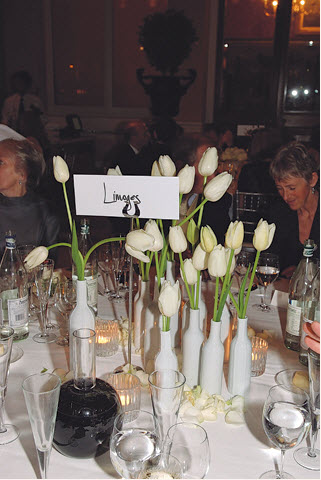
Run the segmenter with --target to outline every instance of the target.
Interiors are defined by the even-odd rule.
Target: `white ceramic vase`
[[[192,388],[199,384],[199,376],[200,362],[201,348],[204,338],[203,332],[200,328],[200,310],[189,309],[189,315],[185,317],[188,318],[189,322],[182,338],[182,355],[183,353],[182,372],[186,378],[186,384]]]
[[[160,340],[161,326],[162,316],[159,309],[158,304],[159,291],[158,289],[157,280],[155,277],[154,291],[154,295],[153,299],[149,302],[144,311],[144,319],[145,323],[144,334],[144,348],[143,359],[144,369],[146,373],[152,373],[155,369],[155,358],[160,349]]]
[[[87,301],[87,285],[86,280],[81,281],[77,280],[76,286],[77,296],[77,302],[76,306],[72,312],[70,316],[69,323],[69,344],[70,366],[70,370],[73,370],[73,332],[78,329],[83,328],[87,328],[95,330],[95,317],[92,309],[88,306]]]
[[[200,380],[200,386],[210,394],[221,394],[224,357],[224,347],[221,338],[221,329],[222,325],[221,321],[215,322],[211,320],[211,324],[209,336],[207,340],[203,345],[201,353]]]
[[[178,361],[176,355],[173,350],[171,343],[171,335],[170,331],[160,331],[160,350],[156,356],[155,361],[155,370],[161,370],[165,369],[174,370],[178,371]]]
[[[171,317],[170,324],[171,343],[173,348],[176,348],[180,346],[181,340],[180,335],[180,331],[179,312],[176,313],[176,314]],[[175,263],[170,261],[167,261],[166,270],[166,280],[170,281],[172,285],[174,285],[176,280],[175,279]]]
[[[199,316],[200,322],[200,329],[202,330],[204,337],[206,333],[206,329],[207,309],[206,304],[202,298],[201,289],[202,291],[202,280],[200,277],[199,299],[198,305],[200,313]],[[190,308],[190,304],[189,299],[185,304],[182,310],[181,329],[182,332],[181,335],[183,337],[189,323]]]
[[[144,337],[145,317],[144,319],[146,308],[150,302],[151,298],[150,297],[150,284],[149,280],[147,281],[141,281],[140,292],[138,297],[134,305],[134,310],[133,308],[134,316],[134,345],[136,349],[140,349],[143,347]]]
[[[240,395],[244,396],[248,393],[250,388],[251,374],[252,345],[250,339],[248,338],[247,327],[248,317],[243,318],[238,318],[238,325],[236,334],[231,343],[230,352],[228,378],[228,390],[231,395]]]

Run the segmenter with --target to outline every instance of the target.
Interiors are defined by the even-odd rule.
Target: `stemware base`
[[[19,430],[13,425],[9,424],[5,424],[4,426],[6,429],[6,431],[2,433],[0,433],[0,445],[4,445],[12,442],[18,438],[20,434]]]
[[[13,363],[17,361],[22,357],[24,353],[22,349],[16,345],[13,345],[12,348],[11,354],[10,363]]]
[[[320,450],[318,449],[314,449],[314,454],[316,455],[309,455],[310,449],[306,447],[302,447],[295,451],[293,455],[296,462],[301,466],[308,469],[316,471],[320,471]]]
[[[295,478],[290,474],[286,472],[283,472],[281,476],[280,473],[275,470],[271,470],[262,474],[259,478],[262,479],[291,479]]]
[[[57,340],[57,336],[53,333],[50,332],[45,334],[41,333],[36,334],[33,336],[33,340],[38,343],[52,343],[56,341]]]
[[[263,312],[269,312],[271,311],[271,307],[269,305],[263,304],[254,304],[253,307],[257,310]]]

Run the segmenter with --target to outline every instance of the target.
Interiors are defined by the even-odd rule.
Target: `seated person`
[[[314,253],[314,257],[319,257],[320,231],[319,190],[317,186],[319,175],[319,165],[309,153],[305,146],[297,142],[291,142],[280,149],[271,163],[270,172],[275,182],[277,190],[282,198],[271,206],[268,221],[276,224],[276,231],[269,251],[279,255],[281,271],[281,275],[290,278],[302,257],[304,243],[306,239],[313,239],[317,247]]]
[[[3,252],[5,245],[5,233],[9,230],[16,232],[17,245],[28,244],[47,246],[56,242],[59,231],[59,222],[56,216],[51,211],[47,202],[34,191],[45,169],[45,164],[43,156],[39,149],[26,139],[20,140],[15,139],[15,132],[10,136],[10,132],[7,132],[7,138],[0,141],[0,251]]]

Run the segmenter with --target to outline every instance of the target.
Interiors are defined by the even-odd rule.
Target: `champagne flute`
[[[57,375],[49,373],[32,374],[24,380],[22,386],[23,392],[31,426],[37,453],[40,470],[42,479],[46,479],[52,445],[56,417],[61,384],[61,380]]]
[[[69,318],[71,313],[75,307],[77,302],[77,299],[75,283],[70,279],[58,283],[55,295],[55,304],[57,308],[61,314],[63,318],[63,324],[61,330],[63,334],[56,341],[57,344],[61,346],[65,346],[69,345]]]
[[[159,426],[156,418],[152,413],[141,410],[133,410],[121,413],[115,418],[113,431],[111,436],[110,445],[110,457],[113,465],[118,474],[125,478],[138,478],[137,475],[141,470],[144,462],[160,453],[160,447],[161,443]]]
[[[278,255],[270,253],[261,253],[259,259],[256,271],[256,276],[260,285],[263,286],[263,297],[261,297],[261,304],[255,305],[259,310],[265,312],[269,312],[271,309],[267,302],[266,295],[267,291],[267,287],[274,282],[277,278],[280,272],[279,259]]]
[[[37,314],[39,313],[39,310],[33,302],[33,288],[35,284],[34,274],[34,270],[28,268],[24,261],[26,257],[32,250],[36,248],[36,246],[31,244],[25,244],[17,247],[17,251],[26,269],[28,277],[28,285],[29,307],[29,311],[28,315],[29,319],[29,323],[36,323],[38,320]]]
[[[104,286],[104,295],[114,294],[115,292],[109,288],[108,283],[109,276],[112,271],[112,251],[110,243],[105,243],[99,247],[98,256],[98,267],[100,271],[103,280]]]
[[[267,472],[261,475],[260,478],[272,479],[295,478],[283,470],[284,459],[285,451],[298,445],[304,438],[311,423],[311,419],[308,394],[301,389],[293,386],[275,385],[270,389],[263,408],[262,420],[264,431],[274,446],[281,450],[281,459],[279,471],[273,470]]]
[[[48,312],[48,304],[51,285],[53,272],[54,268],[54,261],[51,259],[47,259],[40,265],[35,268],[35,279],[37,295],[39,303],[40,310],[41,332],[33,336],[33,340],[39,343],[51,343],[56,341],[57,337],[53,332],[48,332],[47,326]]]
[[[112,261],[114,277],[115,284],[116,290],[114,294],[110,295],[111,300],[115,303],[120,303],[124,301],[124,297],[120,293],[120,278],[122,273],[122,269],[125,257],[125,241],[121,240],[120,241],[111,243],[112,255]]]
[[[8,444],[15,440],[19,437],[19,431],[14,425],[8,424],[4,424],[4,406],[5,398],[7,387],[7,381],[10,361],[14,331],[12,328],[3,325],[0,329],[0,445]]]

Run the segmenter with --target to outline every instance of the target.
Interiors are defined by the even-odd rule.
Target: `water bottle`
[[[320,268],[318,268],[316,274],[313,279],[311,283],[308,287],[305,295],[303,304],[302,321],[302,325],[307,322],[311,323],[314,321],[320,322]],[[305,342],[306,332],[301,328],[300,350],[299,359],[302,364],[308,366],[308,348]]]
[[[27,338],[29,334],[28,321],[28,280],[27,273],[16,250],[16,236],[14,232],[8,231],[5,236],[6,244],[5,250],[0,265],[0,325],[8,325],[14,329],[14,333],[13,340],[21,340]]]

